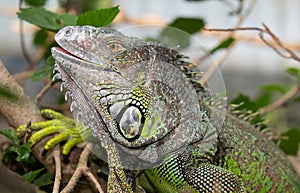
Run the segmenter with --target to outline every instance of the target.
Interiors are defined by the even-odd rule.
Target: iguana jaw
[[[71,72],[71,65],[74,64],[80,64],[81,68],[87,68],[100,70],[111,71],[118,71],[116,68],[107,62],[106,61],[102,61],[97,63],[90,61],[80,57],[73,54],[67,50],[63,48],[59,47],[52,47],[51,50],[52,55],[56,62],[64,68],[68,68]]]
[[[81,73],[76,73],[80,67],[91,66],[95,66],[95,64],[85,61],[69,53],[63,49],[54,46],[51,50],[53,58],[56,60],[55,65],[53,73],[54,73],[53,79],[58,79],[62,80],[61,86],[61,90],[65,89],[65,100],[71,99],[70,111],[74,114],[74,119],[75,117],[77,128],[78,126],[79,131],[83,131],[86,126],[90,127],[94,131],[95,127],[89,123],[95,124],[102,129],[98,129],[98,135],[96,139],[92,136],[87,136],[83,133],[79,132],[82,136],[81,137],[89,141],[102,141],[102,136],[105,138],[111,138],[110,134],[107,129],[106,125],[100,115],[99,109],[95,107],[95,103],[92,99],[89,92],[86,92],[83,88],[88,86],[80,84],[81,79],[74,78],[74,74],[81,76],[85,76],[90,73],[85,72]],[[93,117],[93,121],[90,121],[91,117]],[[95,152],[101,154],[101,152]]]
[[[72,57],[73,59],[84,60],[80,58],[71,53],[64,49],[60,47],[54,47],[53,49],[57,52],[58,52],[62,55],[68,56],[71,60]]]

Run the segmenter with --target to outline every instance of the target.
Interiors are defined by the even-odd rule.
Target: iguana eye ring
[[[123,46],[119,43],[113,42],[111,43],[109,43],[108,46],[109,50],[115,53],[116,52],[121,52],[119,51],[123,50]]]

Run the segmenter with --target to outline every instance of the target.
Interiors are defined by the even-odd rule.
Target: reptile
[[[61,141],[68,140],[62,153],[67,154],[74,145],[84,140],[91,141],[99,147],[93,151],[108,162],[109,171],[107,191],[112,192],[299,192],[297,185],[298,177],[284,153],[271,141],[248,121],[240,118],[230,111],[226,111],[223,116],[223,109],[209,93],[209,89],[198,81],[202,74],[189,59],[178,51],[153,42],[149,42],[136,38],[127,36],[111,28],[98,28],[90,26],[68,26],[63,28],[56,34],[55,39],[60,47],[53,47],[51,51],[55,62],[54,79],[62,79],[62,88],[66,89],[66,95],[72,99],[71,110],[74,114],[76,122],[50,110],[43,110],[44,114],[53,119],[47,122],[32,123],[31,127],[35,129],[42,129],[32,135],[30,139],[34,144],[46,135],[55,132],[60,132],[59,136],[47,143],[45,148],[49,149]]]

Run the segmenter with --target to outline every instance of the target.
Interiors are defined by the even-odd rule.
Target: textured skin
[[[71,109],[80,125],[89,126],[95,139],[100,141],[107,154],[110,171],[108,181],[108,192],[129,192],[142,191],[136,183],[137,174],[139,178],[139,182],[147,192],[297,192],[293,184],[297,177],[282,151],[247,122],[227,113],[223,125],[219,128],[211,118],[213,112],[218,114],[220,109],[214,109],[210,102],[208,92],[196,81],[201,73],[191,70],[195,67],[176,51],[153,43],[148,43],[138,39],[125,36],[119,32],[106,28],[96,28],[88,26],[70,26],[61,29],[55,39],[62,48],[52,48],[52,54],[56,62],[56,78],[61,78],[73,101]]]

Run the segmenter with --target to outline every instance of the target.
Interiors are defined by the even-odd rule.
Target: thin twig
[[[91,145],[86,145],[86,146],[80,157],[78,165],[82,164],[81,168],[82,166],[81,172],[86,176],[87,176],[90,181],[91,182],[93,183],[99,192],[100,193],[104,193],[104,192],[100,184],[90,170],[90,169],[87,165],[89,155],[91,151],[90,148]]]
[[[227,32],[242,31],[265,31],[261,28],[257,27],[236,27],[234,28],[228,28],[224,29],[218,28],[205,28],[202,30],[208,31],[212,31]]]
[[[271,31],[267,25],[263,23],[264,24],[262,24],[264,28],[252,27],[245,27],[222,29],[205,29],[203,30],[210,31],[228,32],[239,31],[257,31],[259,32],[259,36],[262,41],[271,48],[277,53],[284,58],[291,59],[293,59],[299,62],[300,62],[300,57],[291,49],[287,46]],[[264,34],[266,34],[270,36],[273,42],[268,41],[264,36]],[[282,49],[290,55],[287,55],[278,49]]]
[[[277,53],[284,58],[291,59],[293,59],[299,62],[300,62],[300,58],[295,52],[285,45],[283,43],[268,27],[267,25],[263,23],[264,30],[263,33],[264,32],[271,36],[272,40],[276,43],[275,45],[270,43],[266,40],[265,39],[262,32],[260,34],[260,37],[262,40],[263,41]],[[282,49],[288,53],[288,55],[285,54],[278,49]]]
[[[213,65],[206,71],[204,75],[199,81],[200,84],[204,85],[207,81],[213,74],[224,62],[228,57],[230,55],[231,51],[236,44],[235,40],[226,50],[220,58],[216,61],[214,65]],[[244,14],[239,13],[238,21],[237,22],[234,29],[239,29],[242,24],[247,16],[250,14],[253,9],[255,3],[252,3],[252,4],[248,6],[244,13]],[[230,37],[234,37],[236,32],[236,30],[232,30],[228,35],[223,38],[220,42],[222,42]],[[203,28],[204,31],[219,31],[218,29],[214,30]],[[208,55],[203,57],[202,59],[204,59],[211,54],[209,52]],[[242,9],[243,8],[240,8],[240,12]],[[242,6],[242,4],[239,5]],[[198,62],[199,64],[199,59]],[[254,2],[256,2],[255,0]]]
[[[36,96],[35,99],[35,103],[38,104],[39,104],[40,101],[46,92],[51,88],[54,83],[52,82],[50,82],[46,85],[45,86]]]
[[[291,49],[287,46],[271,31],[267,25],[263,23],[263,25],[262,23],[263,28],[253,27],[236,28],[224,29],[206,29],[204,30],[211,31],[221,31],[225,32],[240,31],[252,31],[250,30],[258,31],[260,39],[268,46],[271,48],[280,56],[287,59],[293,59],[299,62],[300,62],[300,57]],[[268,112],[272,111],[281,107],[284,105],[299,92],[300,88],[300,84],[296,84],[284,95],[273,103],[265,107],[260,109],[259,112],[260,114],[264,114]],[[266,39],[264,35],[265,34],[269,35],[272,41],[266,40]]]
[[[59,189],[62,177],[61,172],[61,161],[60,157],[61,153],[59,146],[54,147],[53,156],[55,164],[55,179],[53,189],[53,193],[59,193]]]
[[[265,45],[265,44],[257,35],[237,34],[235,36],[235,40],[239,41],[244,41],[248,43],[251,43],[259,45]],[[226,33],[223,33],[221,30],[220,32],[216,31],[206,31],[208,32],[203,31],[202,34],[203,35],[210,37],[215,37],[222,38],[227,37]],[[285,45],[291,49],[295,50],[299,50],[300,52],[300,46],[299,42],[298,44],[294,42],[284,42]],[[276,43],[272,42],[269,42],[269,43],[274,45]]]
[[[71,178],[68,182],[68,183],[60,193],[70,193],[74,188],[79,180],[80,176],[81,178],[82,173],[81,169],[82,169],[81,167],[77,167],[74,173]]]
[[[91,183],[92,182],[94,184],[97,189],[99,193],[104,193],[104,192],[100,184],[96,178],[92,173],[89,168],[86,168],[82,170],[84,175],[87,176]]]
[[[283,106],[287,103],[286,102],[293,98],[299,91],[300,89],[300,84],[296,84],[285,94],[273,103],[267,106],[260,109],[259,112],[261,114],[267,114],[265,113],[270,112]]]
[[[104,192],[101,186],[94,175],[91,172],[88,166],[87,165],[89,155],[91,151],[90,152],[90,147],[87,145],[86,145],[80,156],[78,163],[78,165],[74,173],[68,183],[61,192],[62,193],[68,193],[72,191],[73,190],[82,174],[83,174],[88,177],[89,180],[95,185],[97,189],[100,193],[104,193]]]
[[[207,81],[213,74],[224,62],[228,57],[231,52],[232,48],[235,46],[235,42],[233,42],[225,51],[221,57],[212,65],[211,66],[205,73],[203,77],[199,80],[199,83],[202,85],[204,85]],[[224,39],[221,40],[221,42],[230,37],[233,37],[235,32],[236,31],[232,31],[231,33],[227,35]],[[237,26],[241,25],[242,22],[244,17],[240,17],[239,20],[236,25]],[[207,56],[211,55],[210,54],[209,52]],[[203,59],[207,57],[202,58]],[[198,62],[199,64],[199,59]],[[204,30],[206,30],[205,28]]]
[[[16,81],[20,81],[24,79],[27,79],[28,77],[34,70],[28,70],[18,73],[12,75],[13,77]]]

